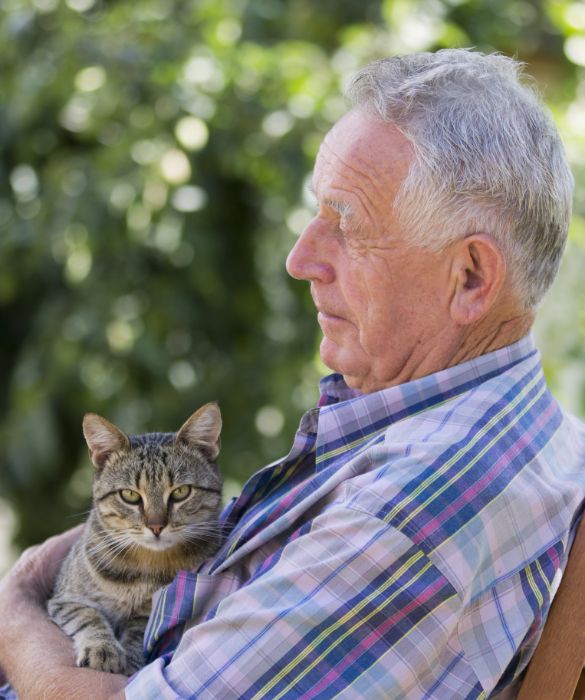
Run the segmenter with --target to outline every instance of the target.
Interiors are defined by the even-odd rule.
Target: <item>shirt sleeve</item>
[[[457,643],[457,627],[462,611],[461,599],[451,584],[412,541],[386,523],[364,512],[334,505],[285,541],[245,586],[223,598],[212,618],[187,630],[169,664],[159,659],[139,672],[126,688],[127,700],[157,698],[220,698],[225,699],[332,698],[342,694],[344,698],[401,698],[444,697],[433,693],[449,675],[449,699],[483,697],[483,691]]]

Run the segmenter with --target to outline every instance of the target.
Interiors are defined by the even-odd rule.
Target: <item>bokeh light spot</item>
[[[78,90],[85,92],[91,92],[99,89],[106,83],[106,70],[101,66],[90,66],[78,72],[75,78],[75,85]]]
[[[73,10],[81,13],[86,12],[92,9],[96,3],[96,0],[66,0],[66,5]]]
[[[175,362],[170,366],[168,374],[171,384],[177,389],[182,391],[187,390],[193,387],[197,381],[197,375],[191,363],[185,360],[180,360]]]
[[[274,406],[270,405],[266,405],[257,412],[255,419],[255,426],[259,433],[267,437],[275,437],[280,433],[284,425],[284,417],[282,411]]]
[[[204,121],[192,116],[181,118],[175,127],[175,135],[182,146],[188,150],[194,151],[199,150],[206,145],[209,137],[209,132],[207,126]]]
[[[34,169],[30,165],[22,164],[15,167],[10,174],[10,183],[16,197],[21,201],[29,201],[33,199],[37,196],[39,188],[39,179]]]
[[[566,39],[564,45],[564,50],[565,54],[570,61],[576,65],[585,66],[585,36],[571,36]]]
[[[171,199],[173,207],[177,210],[183,212],[193,212],[198,211],[204,208],[208,200],[207,193],[201,187],[191,185],[180,188],[174,192]]]
[[[191,167],[188,159],[184,152],[178,149],[168,149],[162,156],[160,160],[160,171],[165,180],[171,184],[181,184],[189,180],[191,173]]]
[[[277,110],[267,115],[264,119],[262,125],[264,132],[269,136],[276,138],[282,137],[292,129],[294,125],[294,119],[288,111],[284,110]]]

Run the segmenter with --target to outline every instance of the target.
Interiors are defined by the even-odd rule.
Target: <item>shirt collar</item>
[[[334,456],[372,437],[394,422],[428,409],[467,391],[526,359],[538,355],[532,336],[528,335],[518,342],[460,364],[400,385],[365,394],[348,387],[340,374],[332,374],[322,379],[320,384],[319,419],[317,435],[317,464],[330,463],[329,455]]]

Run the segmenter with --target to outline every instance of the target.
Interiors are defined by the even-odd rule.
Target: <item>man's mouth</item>
[[[332,323],[345,321],[342,317],[322,310],[318,310],[317,319],[320,324],[323,322],[326,323]]]

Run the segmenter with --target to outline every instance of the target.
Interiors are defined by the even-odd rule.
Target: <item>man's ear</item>
[[[454,322],[460,325],[469,325],[478,321],[488,313],[495,303],[504,284],[506,276],[506,265],[500,248],[491,236],[484,234],[474,234],[463,239],[454,242],[451,273],[452,283],[452,291],[450,305],[450,315]]]

